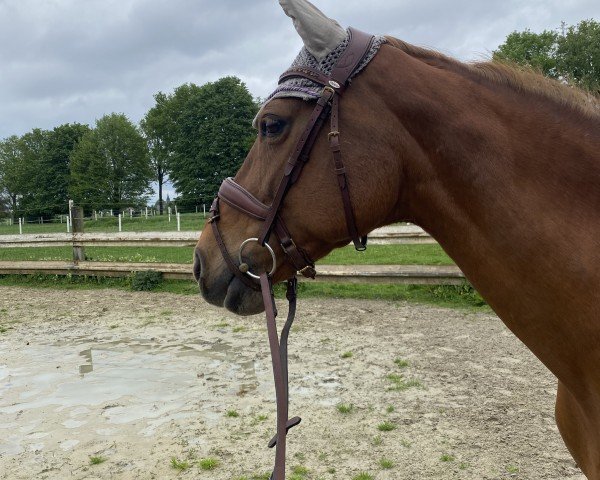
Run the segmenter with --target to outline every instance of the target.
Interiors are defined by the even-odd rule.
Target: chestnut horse
[[[407,221],[421,226],[436,239],[507,326],[558,378],[556,421],[568,449],[589,479],[600,480],[600,111],[596,99],[542,77],[494,63],[464,64],[435,52],[419,48],[390,37],[365,70],[356,77],[341,102],[340,123],[341,141],[359,233],[364,235],[374,229],[394,222]],[[296,242],[316,260],[349,242],[340,194],[333,168],[325,130],[320,133],[300,180],[291,188],[280,212]],[[278,98],[267,103],[258,116],[259,136],[234,180],[269,206],[287,160],[311,112],[312,103],[296,99]],[[208,227],[196,246],[195,273],[205,300],[239,314],[253,314],[263,310],[261,294],[247,287],[230,273]],[[220,224],[228,251],[236,252],[243,241],[258,234],[260,223],[223,203]],[[294,273],[275,240],[270,239],[280,264],[273,281],[285,280]],[[257,246],[250,250],[252,270],[263,271],[272,264],[267,252]]]

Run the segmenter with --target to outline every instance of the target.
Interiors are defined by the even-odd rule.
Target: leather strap
[[[360,237],[356,226],[355,217],[350,196],[347,176],[342,156],[340,143],[339,120],[339,98],[337,95],[333,101],[331,116],[331,130],[328,136],[330,147],[333,157],[335,170],[341,194],[348,233],[353,242],[355,249],[362,252],[366,249],[367,237]]]
[[[335,94],[332,88],[325,87],[322,93],[296,146],[286,165],[283,177],[276,192],[275,196],[258,238],[259,238],[259,244],[263,245],[267,242],[274,225],[275,218],[280,208],[284,198],[294,178],[298,178],[305,163],[308,159],[308,155],[318,132],[316,127],[319,126],[318,131],[329,112],[330,102]],[[300,162],[303,152],[305,152],[305,160]],[[312,142],[308,142],[312,137]]]
[[[253,218],[264,221],[269,212],[269,208],[257,199],[245,189],[239,185],[231,178],[226,178],[219,189],[218,198],[239,211]],[[296,272],[300,272],[304,276],[308,278],[315,278],[316,272],[314,263],[303,249],[299,248],[292,239],[291,235],[282,218],[278,215],[275,220],[275,232],[279,240],[281,246],[288,259],[294,267]],[[216,232],[217,242],[222,253],[226,250],[220,234],[215,222],[211,222]],[[227,253],[226,260],[230,269],[234,263]],[[240,269],[236,267],[236,274]]]
[[[288,418],[289,408],[288,366],[287,342],[290,330],[295,317],[297,281],[296,276],[287,281],[287,296],[289,304],[288,317],[280,338],[277,337],[276,312],[271,279],[267,273],[260,274],[259,285],[241,271],[229,254],[218,227],[219,213],[219,199],[246,215],[264,222],[259,235],[259,243],[264,246],[274,230],[288,259],[303,275],[315,278],[314,264],[306,252],[295,244],[279,212],[288,190],[298,179],[309,158],[310,152],[327,118],[331,114],[331,130],[328,136],[337,178],[341,193],[348,232],[357,250],[365,250],[366,237],[359,237],[349,192],[348,180],[342,158],[339,128],[339,99],[347,87],[351,76],[371,48],[374,37],[354,29],[350,29],[349,45],[336,62],[329,78],[312,68],[292,68],[280,77],[280,83],[292,77],[306,78],[324,86],[322,93],[293,152],[287,161],[282,179],[277,189],[271,206],[267,206],[230,178],[224,181],[211,208],[212,216],[210,220],[215,238],[224,259],[231,272],[246,285],[254,290],[260,290],[264,301],[276,394],[277,412],[277,433],[269,443],[269,447],[277,446],[274,470],[270,480],[285,480],[286,435],[289,429],[301,422],[300,417]]]
[[[269,443],[270,448],[276,445],[276,454],[274,471],[271,476],[271,480],[285,480],[286,439],[288,430],[302,422],[298,416],[288,420],[289,404],[288,357],[287,345],[289,333],[295,317],[296,307],[297,281],[295,277],[287,281],[287,297],[289,304],[288,318],[282,330],[281,339],[278,338],[276,322],[277,312],[275,305],[271,280],[267,274],[263,272],[260,276],[261,289],[265,310],[275,387],[277,411],[277,434]]]
[[[351,27],[348,32],[350,36],[348,46],[338,60],[333,68],[330,77],[341,85],[345,86],[354,72],[371,48],[375,37],[371,35]]]
[[[228,268],[243,284],[256,291],[260,290],[259,286],[251,277],[240,271],[239,266],[236,265],[234,260],[230,256],[217,224],[220,217],[219,208],[219,199],[217,196],[212,205],[210,211],[212,215],[208,222],[211,224],[214,237]]]
[[[302,77],[319,84],[324,86],[328,85],[330,78],[318,70],[308,67],[295,67],[289,69],[280,76],[279,80],[279,84],[280,84],[292,78]]]

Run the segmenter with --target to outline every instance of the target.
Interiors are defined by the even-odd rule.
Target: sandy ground
[[[265,446],[274,431],[274,397],[264,321],[261,316],[243,319],[211,307],[194,297],[114,291],[71,292],[12,288],[0,288],[0,479],[249,479],[269,471],[274,453]],[[305,466],[309,473],[291,478],[348,479],[366,471],[376,479],[584,479],[563,445],[553,419],[555,380],[495,316],[393,302],[300,300],[298,323],[291,336],[291,415],[302,415],[303,423],[289,435],[289,467]],[[212,471],[201,470],[198,460],[209,457],[218,459],[220,465]],[[421,385],[396,390],[389,374],[399,381],[417,380]],[[173,456],[190,464],[187,470],[179,471],[170,466]],[[343,415],[335,407],[342,402],[354,406],[351,412]],[[396,429],[380,432],[377,426],[387,421]],[[90,465],[92,455],[107,459],[100,465]],[[395,464],[388,470],[379,465],[384,457]],[[400,367],[393,360],[406,359],[408,366]]]

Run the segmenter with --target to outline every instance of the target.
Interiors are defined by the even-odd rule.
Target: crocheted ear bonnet
[[[271,100],[275,98],[299,98],[308,101],[319,99],[323,87],[309,80],[302,78],[292,78],[280,84],[272,94],[268,96],[263,106]],[[290,67],[310,67],[318,70],[326,75],[330,74],[334,65],[349,43],[349,34],[347,33],[346,38],[330,53],[320,62],[304,47],[302,49]],[[352,78],[362,71],[375,56],[382,44],[386,42],[385,36],[376,36],[371,49],[354,73]]]

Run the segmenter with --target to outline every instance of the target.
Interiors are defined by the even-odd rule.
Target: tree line
[[[591,19],[582,21],[575,26],[568,26],[564,23],[556,30],[546,30],[540,33],[535,33],[528,30],[520,32],[512,32],[493,54],[494,60],[509,61],[532,68],[547,76],[571,85],[579,87],[589,91],[596,95],[600,94],[600,23]]]
[[[12,136],[0,141],[0,215],[33,218],[47,218],[66,213],[69,198],[89,212],[102,209],[117,211],[145,206],[152,191],[152,183],[158,184],[159,193],[158,209],[163,212],[163,184],[170,178],[178,193],[177,202],[180,209],[210,202],[218,189],[220,179],[236,173],[255,137],[251,124],[259,106],[244,84],[237,77],[227,77],[204,85],[183,84],[167,95],[161,91],[154,96],[155,103],[137,126],[122,113],[111,113],[97,120],[93,127],[76,123],[62,125],[50,130],[35,129],[21,136]]]
[[[237,77],[227,77],[201,86],[193,84],[181,85],[168,94],[159,91],[154,97],[155,103],[137,126],[123,114],[112,113],[97,120],[95,125],[65,124],[50,130],[35,129],[21,136],[12,136],[0,142],[0,214],[31,217],[51,217],[65,212],[68,200],[72,199],[88,211],[100,209],[120,210],[146,205],[153,181],[158,185],[159,211],[163,211],[162,188],[168,177],[178,192],[177,203],[183,209],[210,202],[215,195],[222,179],[236,173],[255,137],[251,123],[258,110],[258,102],[254,100],[245,85]],[[595,94],[600,93],[600,22],[585,20],[574,26],[561,25],[557,30],[535,33],[528,30],[511,33],[492,55],[495,60],[513,62],[530,67],[562,82],[586,89]]]

